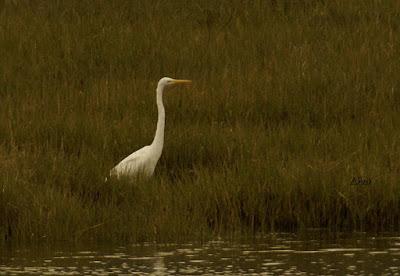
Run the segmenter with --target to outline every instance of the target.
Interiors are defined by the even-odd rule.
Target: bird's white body
[[[164,142],[165,115],[165,111],[162,98],[164,89],[167,86],[180,83],[190,83],[190,80],[176,80],[171,78],[163,77],[158,83],[156,94],[158,117],[156,133],[153,142],[149,145],[142,148],[132,153],[115,166],[110,172],[110,176],[119,178],[122,177],[139,177],[137,176],[149,177],[153,175],[157,163],[161,156]]]
[[[152,153],[153,149],[150,145],[142,148],[129,155],[113,168],[110,172],[110,176],[114,176],[118,177],[125,176],[139,176],[150,177],[154,172],[157,163],[160,157],[157,157],[158,154]],[[159,155],[161,157],[161,151]]]

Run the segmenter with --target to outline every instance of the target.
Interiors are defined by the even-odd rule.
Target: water
[[[0,249],[0,275],[136,275],[202,275],[206,274],[219,275],[270,275],[274,274],[299,275],[340,275],[349,274],[353,275],[376,274],[400,275],[400,236],[388,236],[372,237],[365,234],[353,234],[333,239],[328,239],[315,235],[304,235],[300,237],[293,234],[275,234],[249,241],[229,242],[220,240],[203,243],[167,244],[158,244],[150,243],[121,246],[87,246],[83,248],[62,246],[9,249]]]

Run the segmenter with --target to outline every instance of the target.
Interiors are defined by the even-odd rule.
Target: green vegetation
[[[194,239],[236,233],[248,234],[266,231],[293,231],[318,227],[336,230],[386,231],[399,229],[400,211],[400,2],[395,0],[336,1],[161,1],[92,1],[86,0],[56,1],[24,1],[2,0],[0,6],[0,241],[112,240],[129,241]],[[165,94],[167,118],[165,149],[154,178],[140,183],[119,182],[103,183],[108,170],[128,154],[152,141],[156,125],[155,86],[161,76],[193,79],[192,87],[175,89]]]

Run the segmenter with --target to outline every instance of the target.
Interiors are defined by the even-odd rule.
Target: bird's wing
[[[119,175],[133,173],[137,172],[139,166],[143,158],[146,154],[148,151],[149,146],[146,146],[136,151],[125,158],[120,162],[110,171],[110,175],[114,175],[119,176]]]

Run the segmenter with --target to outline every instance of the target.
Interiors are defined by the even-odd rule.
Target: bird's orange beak
[[[176,79],[172,82],[175,84],[189,84],[193,82],[190,80],[177,79],[176,81]]]

